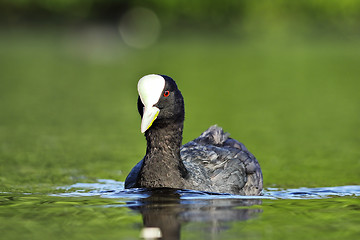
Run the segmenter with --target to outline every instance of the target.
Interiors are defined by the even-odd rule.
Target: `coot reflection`
[[[141,198],[132,203],[130,208],[141,213],[143,220],[144,228],[142,234],[161,234],[161,239],[180,239],[181,228],[184,224],[192,222],[207,222],[205,231],[212,235],[216,234],[222,231],[230,228],[230,222],[247,220],[255,217],[263,210],[254,208],[237,208],[240,206],[247,206],[258,205],[262,203],[260,199],[227,199],[219,198],[209,195],[209,199],[202,197],[197,199],[195,194],[201,194],[201,192],[182,191],[167,188],[153,189],[146,191],[148,198]]]

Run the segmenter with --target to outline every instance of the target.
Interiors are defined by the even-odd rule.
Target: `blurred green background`
[[[306,187],[360,184],[360,137],[359,133],[360,113],[359,77],[360,73],[360,1],[353,0],[261,1],[179,1],[51,0],[2,0],[0,7],[0,192],[54,192],[54,187],[79,182],[87,182],[102,178],[123,181],[131,168],[144,155],[146,143],[140,131],[140,120],[136,108],[137,95],[136,85],[139,78],[148,73],[159,73],[173,76],[185,98],[186,114],[184,142],[191,140],[213,124],[218,124],[233,137],[244,143],[258,159],[263,171],[265,187]]]

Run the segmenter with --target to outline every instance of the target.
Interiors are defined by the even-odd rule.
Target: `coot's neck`
[[[184,181],[187,175],[187,171],[180,157],[180,149],[182,141],[183,121],[179,122],[174,122],[170,124],[167,124],[159,122],[154,123],[145,133],[145,135],[147,142],[147,148],[142,169],[138,180],[138,184],[140,187],[151,188],[165,187],[172,188],[184,188]]]

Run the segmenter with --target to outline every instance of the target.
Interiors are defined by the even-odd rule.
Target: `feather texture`
[[[197,138],[182,146],[180,152],[182,160],[185,166],[190,171],[190,176],[188,181],[190,189],[197,189],[201,186],[209,186],[204,191],[220,192],[244,195],[260,195],[263,185],[262,174],[260,166],[254,155],[249,152],[243,144],[234,139],[230,138],[228,133],[223,132],[222,128],[214,125],[204,132]]]

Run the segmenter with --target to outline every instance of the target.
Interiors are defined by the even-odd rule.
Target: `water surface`
[[[124,189],[122,182],[106,179],[101,179],[94,183],[81,183],[60,187],[49,195],[30,193],[17,194],[1,193],[0,218],[4,224],[1,226],[5,239],[18,239],[22,236],[29,236],[33,239],[40,239],[45,237],[55,239],[103,239],[137,239],[149,228],[154,228],[160,231],[164,239],[252,239],[256,238],[275,239],[282,237],[294,239],[354,239],[359,235],[360,186],[347,186],[312,188],[284,189],[271,188],[264,190],[263,196],[242,196],[185,190],[159,189],[155,190],[139,189]]]

